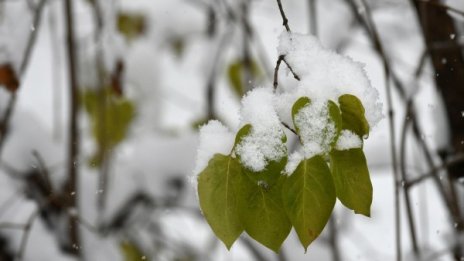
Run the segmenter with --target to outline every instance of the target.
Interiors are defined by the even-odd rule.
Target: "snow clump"
[[[241,163],[250,170],[257,172],[264,170],[269,161],[278,161],[286,155],[286,146],[283,140],[285,134],[282,127],[280,120],[274,108],[274,96],[272,88],[256,88],[249,92],[242,100],[241,119],[241,125],[252,124],[251,133],[242,139],[235,149],[235,153],[240,156]]]

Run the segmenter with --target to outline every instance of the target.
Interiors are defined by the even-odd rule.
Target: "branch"
[[[395,195],[394,193],[395,211],[395,236],[396,260],[400,261],[402,257],[401,250],[401,230],[400,215],[399,188],[397,185],[400,179],[400,174],[397,168],[397,158],[395,142],[396,138],[394,120],[394,114],[392,98],[392,91],[389,83],[390,76],[392,76],[390,64],[387,58],[381,41],[371,15],[369,7],[364,0],[361,1],[366,11],[366,19],[363,19],[358,11],[358,7],[354,0],[345,0],[351,9],[353,14],[369,35],[374,44],[375,49],[380,56],[383,62],[385,77],[385,85],[387,97],[387,102],[390,138],[390,149],[392,160],[392,164],[394,180],[394,187]],[[404,90],[397,85],[400,95],[404,96]]]
[[[281,0],[277,0],[277,2],[281,16],[283,21],[282,25],[285,27],[287,32],[290,32],[291,31],[289,26],[288,24],[288,20],[283,9],[282,5]]]
[[[445,170],[449,168],[464,162],[464,154],[460,154],[446,161],[440,165],[423,174],[418,177],[405,182],[405,187],[412,187],[424,181],[429,178],[433,177],[436,173],[442,170]]]
[[[72,0],[66,0],[64,4],[66,25],[66,34],[67,44],[66,48],[68,57],[68,70],[70,89],[70,111],[68,152],[68,176],[65,185],[65,195],[67,195],[67,208],[74,209],[78,209],[77,200],[78,196],[77,194],[73,195],[72,193],[77,193],[78,189],[78,149],[79,135],[77,123],[78,111],[78,96],[77,67],[76,55],[75,54],[76,48],[74,36],[74,28]],[[69,240],[71,247],[70,249],[74,255],[80,256],[79,243],[78,223],[76,217],[69,217]]]
[[[278,73],[280,66],[281,62],[283,61],[287,66],[291,72],[293,76],[296,80],[300,81],[301,79],[294,71],[293,69],[287,61],[286,62],[285,55],[280,55],[278,58],[274,72],[274,77],[273,86],[275,91],[278,86]]]
[[[19,250],[17,254],[17,260],[23,260],[27,244],[31,230],[33,223],[37,216],[38,216],[39,212],[38,210],[37,210],[33,212],[28,219],[26,224],[24,226],[24,231],[22,236]]]
[[[415,115],[412,115],[413,101],[412,99],[409,99],[407,105],[406,113],[403,124],[400,145],[400,168],[401,178],[403,182],[406,180],[406,153],[407,131],[411,123],[411,117],[415,117]],[[410,196],[409,191],[405,186],[402,186],[405,199],[405,204],[407,217],[409,224],[410,234],[413,251],[414,255],[416,259],[420,259],[421,255],[419,250],[419,246],[417,240],[417,236],[413,214]],[[400,186],[397,183],[396,186]]]
[[[425,0],[413,0],[420,3],[423,3],[435,6],[435,7],[446,10],[447,11],[453,12],[460,15],[464,17],[464,11],[462,11],[450,6],[442,4],[443,3],[433,1]]]

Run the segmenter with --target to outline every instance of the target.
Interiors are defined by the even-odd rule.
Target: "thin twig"
[[[309,30],[312,35],[317,36],[318,34],[317,12],[317,0],[307,0],[308,4],[309,21],[310,25],[310,30]]]
[[[413,213],[410,196],[410,192],[404,184],[406,177],[406,156],[407,130],[411,123],[410,119],[411,115],[411,110],[413,105],[413,101],[414,100],[410,99],[407,104],[406,113],[404,121],[402,128],[400,146],[400,170],[402,182],[401,182],[405,199],[405,204],[407,217],[409,224],[410,234],[413,250],[416,260],[420,259],[421,253],[420,253],[418,244],[414,218]]]
[[[65,0],[64,4],[65,12],[67,45],[66,46],[68,58],[68,71],[70,94],[70,108],[68,146],[68,175],[65,187],[66,195],[74,195],[67,197],[67,208],[75,209],[77,211],[78,206],[77,202],[78,194],[78,157],[79,149],[78,142],[79,144],[78,120],[77,115],[79,107],[78,99],[79,93],[78,94],[77,64],[75,52],[76,48],[74,34],[73,7],[73,0]],[[69,240],[73,255],[80,256],[78,223],[76,218],[70,217],[69,220]]]
[[[50,195],[53,191],[52,185],[49,174],[48,169],[46,166],[44,161],[40,154],[35,150],[32,153],[33,155],[36,159],[38,164],[39,172],[41,173],[47,187],[48,192]]]
[[[243,35],[243,64],[244,64],[243,68],[244,78],[243,76],[244,85],[242,86],[246,86],[245,90],[247,91],[252,89],[251,83],[252,77],[252,63],[249,44],[250,40],[250,31],[248,19],[249,13],[249,7],[250,1],[243,1],[241,4],[241,20]]]
[[[33,224],[35,220],[39,213],[39,211],[37,210],[33,212],[28,219],[26,224],[24,226],[24,231],[21,240],[20,247],[18,251],[16,260],[19,261],[23,260],[24,255],[26,250],[27,243],[29,238],[32,227]]]
[[[338,243],[338,234],[336,220],[336,216],[334,212],[329,220],[329,244],[332,251],[332,261],[340,261],[341,259],[340,251]]]
[[[382,59],[384,68],[385,78],[385,85],[387,97],[388,119],[389,123],[390,143],[390,148],[392,160],[392,166],[394,179],[395,203],[395,235],[396,257],[396,261],[401,261],[401,234],[400,213],[399,190],[398,184],[400,178],[397,166],[396,140],[394,118],[394,114],[392,98],[392,90],[389,82],[392,72],[389,62],[385,54],[384,49],[371,15],[369,7],[364,0],[361,1],[362,4],[366,11],[366,20],[362,18],[358,11],[357,4],[352,0],[346,0],[354,15],[370,36],[372,41],[374,42],[374,46]]]
[[[293,76],[296,80],[300,81],[301,79],[294,71],[290,64],[289,64],[285,58],[285,55],[280,55],[278,58],[274,72],[274,76],[273,83],[274,90],[276,90],[278,86],[278,72],[282,61],[286,64]]]
[[[284,56],[282,54],[280,57],[279,55],[277,62],[276,61],[276,66],[274,72],[273,85],[274,91],[277,89],[278,85],[278,73],[280,66],[280,65],[283,60]]]
[[[290,65],[285,58],[284,56],[283,60],[285,64],[286,64],[293,76],[296,80],[300,81],[301,79],[294,71],[292,67],[291,65],[290,67]]]
[[[434,174],[442,170],[444,170],[448,169],[448,168],[464,162],[464,154],[460,154],[448,160],[442,164],[432,169],[416,178],[410,180],[405,182],[405,186],[408,187],[412,187],[421,183],[427,179],[433,177]]]
[[[283,21],[282,25],[287,29],[285,30],[289,32],[291,31],[289,26],[288,24],[288,20],[282,6],[281,0],[277,0],[277,2],[281,16]]]
[[[231,26],[222,36],[217,47],[216,52],[213,57],[213,60],[206,86],[207,115],[208,119],[212,119],[216,117],[215,106],[214,108],[215,88],[215,83],[217,74],[216,71],[219,67],[219,64],[227,46],[230,42],[229,39],[233,34],[233,30]]]

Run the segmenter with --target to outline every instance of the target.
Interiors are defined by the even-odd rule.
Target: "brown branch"
[[[67,43],[66,47],[68,58],[68,71],[70,94],[70,108],[68,146],[68,175],[65,187],[65,194],[67,198],[67,208],[73,209],[77,210],[78,204],[77,205],[78,177],[78,155],[79,149],[78,145],[79,139],[79,135],[77,121],[77,115],[79,107],[78,100],[79,92],[78,94],[77,64],[75,52],[76,48],[74,36],[74,28],[72,0],[65,0],[64,6],[66,25],[66,35]],[[70,249],[75,256],[80,256],[79,243],[80,243],[79,236],[78,223],[76,217],[69,217],[69,235]]]
[[[366,11],[366,19],[363,18],[358,11],[358,7],[354,0],[345,0],[351,9],[353,14],[366,31],[374,45],[375,50],[377,51],[382,60],[383,64],[386,82],[385,83],[387,98],[388,115],[390,139],[390,149],[392,160],[392,165],[394,180],[394,188],[395,192],[394,196],[395,206],[395,236],[396,260],[399,261],[402,259],[401,252],[401,233],[400,214],[399,189],[398,185],[400,178],[400,174],[397,167],[397,158],[395,140],[396,140],[394,120],[394,114],[392,98],[392,92],[389,80],[392,75],[392,71],[377,30],[372,18],[369,6],[362,0],[361,2]],[[397,85],[396,84],[400,96],[405,96],[404,90]],[[400,83],[397,79],[395,83]],[[391,78],[395,81],[394,77]]]
[[[273,85],[275,91],[278,86],[278,72],[282,61],[286,64],[293,76],[296,80],[300,81],[301,79],[294,71],[292,67],[290,65],[285,58],[285,55],[280,55],[278,58],[274,72]]]
[[[410,234],[413,251],[414,255],[416,259],[420,259],[421,254],[419,250],[419,246],[417,240],[417,236],[413,214],[410,196],[410,192],[404,184],[407,175],[406,172],[406,153],[407,133],[408,127],[410,127],[411,122],[411,118],[415,115],[411,115],[413,103],[413,99],[410,99],[407,104],[406,114],[404,120],[402,128],[400,146],[400,170],[402,182],[401,182],[405,199],[405,204],[407,217],[409,224]],[[396,184],[397,187],[401,184]]]
[[[21,240],[20,247],[17,254],[17,260],[23,260],[23,259],[26,249],[27,244],[32,227],[33,223],[38,215],[39,213],[38,211],[34,211],[30,216],[27,221],[27,222],[24,226],[24,231]]]
[[[409,188],[410,187],[412,187],[421,183],[427,179],[432,177],[439,171],[448,169],[448,168],[464,162],[464,154],[460,154],[444,162],[440,165],[435,167],[429,171],[423,174],[418,177],[405,182],[405,186]]]
[[[285,64],[286,64],[293,76],[296,80],[300,81],[301,79],[294,71],[293,69],[284,57],[283,60]]]
[[[285,30],[289,32],[291,31],[289,26],[288,24],[288,20],[282,6],[281,0],[277,0],[277,2],[281,16],[283,21],[282,25],[287,29]]]
[[[49,175],[48,168],[47,168],[43,159],[40,154],[36,151],[34,150],[32,154],[36,158],[38,165],[39,172],[41,173],[47,187],[48,193],[51,194],[52,194],[53,190],[52,184]]]
[[[99,180],[97,190],[103,192],[98,194],[97,199],[98,219],[101,219],[101,214],[106,208],[106,198],[108,189],[111,152],[108,148],[108,143],[106,139],[108,132],[106,124],[106,115],[105,113],[107,105],[107,96],[105,88],[107,85],[107,80],[105,76],[104,61],[104,56],[102,42],[102,34],[104,26],[103,15],[99,1],[93,1],[92,4],[93,17],[96,24],[94,38],[97,47],[97,51],[95,57],[95,65],[97,73],[98,110],[98,120],[104,124],[99,124],[99,130],[98,130],[100,138],[98,157],[100,162],[99,171]]]
[[[437,2],[426,0],[413,0],[420,3],[424,3],[430,5],[432,5],[438,8],[443,9],[448,11],[453,12],[462,16],[464,16],[464,11],[459,10],[453,7]]]
[[[281,124],[286,128],[292,132],[296,135],[299,136],[297,132],[287,124],[285,122],[281,121]]]

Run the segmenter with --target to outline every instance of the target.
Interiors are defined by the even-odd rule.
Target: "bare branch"
[[[412,187],[416,185],[421,183],[427,179],[432,177],[439,171],[448,169],[448,168],[464,162],[464,154],[460,154],[446,161],[440,165],[432,169],[416,178],[410,180],[405,182],[405,186],[408,187]]]
[[[283,23],[281,24],[287,29],[285,30],[289,32],[291,31],[290,28],[288,24],[288,20],[282,6],[281,0],[277,0],[277,2],[281,16],[282,16]]]
[[[68,68],[70,95],[70,111],[69,124],[68,165],[68,175],[65,187],[65,195],[67,195],[67,208],[76,209],[77,212],[77,201],[78,195],[73,193],[77,193],[78,189],[78,158],[79,148],[78,115],[77,115],[79,107],[78,99],[79,93],[78,94],[77,64],[75,52],[76,48],[74,34],[73,7],[73,1],[67,0],[64,3],[66,26],[66,35],[67,43],[66,48],[68,59]],[[69,220],[69,237],[71,248],[70,248],[74,255],[78,256],[80,255],[79,244],[79,233],[77,219],[72,216]]]
[[[33,212],[28,219],[26,224],[24,226],[24,231],[21,240],[20,247],[18,251],[17,258],[17,260],[23,260],[23,259],[26,249],[27,244],[31,230],[33,224],[35,220],[39,213],[37,209],[36,211]]]
[[[453,7],[443,4],[439,2],[434,1],[422,0],[413,0],[420,3],[423,3],[435,6],[435,7],[458,14],[462,16],[464,16],[464,12]]]

